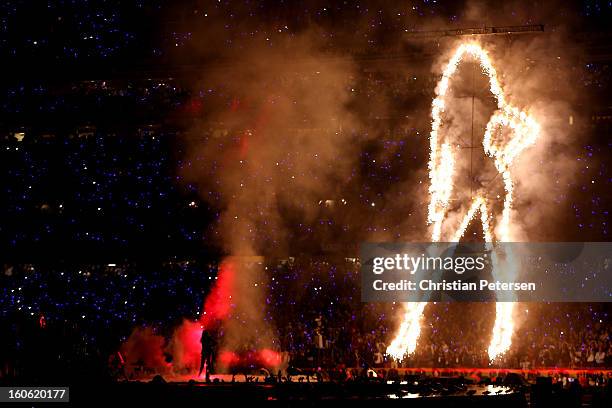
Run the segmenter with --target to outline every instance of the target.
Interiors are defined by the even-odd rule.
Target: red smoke
[[[140,327],[134,329],[126,342],[121,347],[120,352],[126,357],[127,363],[131,365],[142,364],[148,367],[166,367],[166,363],[163,351],[165,343],[164,337],[154,333],[153,329],[149,327]]]
[[[195,369],[199,366],[201,355],[201,341],[202,327],[201,323],[191,321],[184,319],[182,324],[176,328],[169,346],[169,349],[173,357],[173,360],[177,367]]]
[[[201,337],[203,329],[209,330],[228,317],[232,306],[231,300],[235,276],[235,266],[229,261],[224,261],[220,266],[216,282],[204,303],[204,309],[199,321],[194,322],[184,319],[181,325],[176,328],[167,349],[173,357],[174,366],[179,369],[186,368],[194,371],[199,366],[201,355]],[[160,344],[155,350],[163,348]]]
[[[234,366],[239,364],[240,362],[240,357],[235,353],[230,351],[224,350],[219,352],[219,356],[218,359],[221,364],[228,367]]]
[[[243,159],[246,157],[249,147],[249,131],[245,130],[242,135],[240,139],[239,146],[240,152],[239,154],[241,159]]]
[[[276,367],[280,366],[281,362],[281,356],[278,352],[268,349],[263,349],[258,352],[258,359],[261,365],[267,367]]]
[[[226,350],[220,350],[218,360],[221,365],[228,367],[247,367],[253,365],[262,367],[275,368],[281,366],[281,357],[279,353],[269,349],[263,349],[258,351],[245,353],[240,355],[234,352]]]
[[[215,285],[206,299],[204,305],[204,310],[200,319],[200,323],[204,329],[208,329],[216,323],[225,319],[229,316],[232,305],[232,298],[235,276],[235,265],[230,261],[226,260],[221,263]]]
[[[157,334],[150,328],[135,328],[129,339],[122,345],[121,350],[129,364],[141,363],[148,367],[152,367],[164,372],[168,370],[177,371],[187,369],[192,372],[199,367],[201,355],[201,337],[203,329],[212,330],[229,317],[233,306],[232,296],[236,277],[236,265],[231,258],[223,261],[220,265],[216,281],[204,303],[204,309],[199,321],[192,321],[185,319],[175,330],[168,344],[165,338]],[[255,350],[239,354],[233,351],[221,349],[218,354],[218,362],[225,367],[249,367],[256,366],[274,368],[281,366],[281,357],[279,353],[269,349]],[[166,356],[171,356],[172,360],[166,360]]]
[[[192,115],[196,115],[200,114],[203,110],[203,103],[201,99],[197,97],[193,97],[186,103],[184,108],[187,113]]]
[[[240,136],[237,143],[239,157],[241,160],[247,157],[251,143],[255,144],[258,143],[258,138],[264,135],[270,121],[273,112],[274,96],[269,96],[263,103],[256,116],[247,130],[244,130]],[[230,108],[232,112],[236,112],[243,107],[240,99],[235,98],[232,102]]]
[[[191,345],[184,348],[193,350],[194,359],[198,357],[201,350],[200,337],[202,328],[208,330],[229,317],[233,305],[232,296],[234,292],[234,284],[236,277],[236,266],[233,260],[225,259],[220,265],[216,283],[209,294],[204,303],[204,309],[199,324],[186,328],[185,340],[180,339],[183,344],[187,342]],[[262,349],[245,355],[239,354],[229,350],[220,350],[218,354],[218,360],[221,365],[228,367],[255,364],[268,367],[278,367],[281,363],[281,357],[279,353],[269,349]],[[188,334],[189,330],[193,330],[193,334]]]

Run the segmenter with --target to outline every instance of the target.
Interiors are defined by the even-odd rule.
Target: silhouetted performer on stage
[[[214,336],[208,331],[205,328],[202,332],[201,341],[202,348],[201,357],[201,361],[200,368],[198,376],[200,376],[204,368],[205,363],[206,365],[206,377],[208,381],[208,379],[213,370],[214,354],[216,346],[216,342]]]

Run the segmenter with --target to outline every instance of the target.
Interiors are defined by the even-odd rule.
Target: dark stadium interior
[[[610,303],[523,303],[511,348],[493,364],[486,353],[496,305],[489,303],[434,303],[426,308],[417,351],[398,362],[386,352],[401,321],[401,304],[361,302],[359,244],[366,241],[427,241],[427,169],[430,151],[431,105],[443,60],[452,44],[465,38],[482,38],[509,67],[508,81],[533,73],[538,79],[514,90],[518,98],[538,89],[534,104],[558,115],[547,154],[535,167],[552,172],[546,175],[521,174],[549,182],[543,189],[532,188],[521,204],[529,240],[547,242],[609,242],[612,195],[612,42],[610,2],[597,0],[522,2],[420,0],[394,4],[382,1],[230,1],[8,0],[0,3],[0,170],[0,386],[71,386],[71,401],[82,404],[98,393],[101,401],[117,394],[128,401],[188,405],[214,400],[247,399],[259,404],[271,399],[303,403],[374,399],[392,403],[413,394],[414,405],[608,406],[612,390],[612,332]],[[196,374],[201,352],[175,348],[173,340],[207,324],[208,295],[236,278],[225,262],[232,256],[244,258],[248,284],[260,316],[238,311],[234,322],[251,336],[220,357],[227,372],[212,381]],[[469,226],[466,236],[482,235],[479,225]],[[528,32],[508,34],[509,27],[530,27]],[[479,395],[494,385],[507,387],[502,391]],[[481,36],[464,36],[467,28],[482,30]],[[233,329],[215,327],[221,338]],[[483,78],[477,92],[489,92]],[[149,351],[160,341],[165,351]],[[499,35],[486,27],[505,27]]]

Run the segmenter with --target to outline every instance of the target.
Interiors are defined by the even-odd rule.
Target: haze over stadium
[[[0,162],[3,168],[0,237],[3,270],[0,276],[0,385],[47,384],[61,379],[75,390],[86,379],[113,386],[152,381],[203,385],[200,396],[223,399],[212,382],[331,382],[353,394],[350,384],[439,387],[437,376],[470,379],[444,388],[481,395],[479,384],[502,386],[514,374],[521,375],[521,387],[492,392],[509,395],[509,405],[528,404],[525,394],[537,395],[536,376],[554,378],[560,398],[579,382],[588,401],[604,401],[612,366],[609,303],[437,302],[361,303],[359,245],[364,242],[487,242],[567,242],[609,241],[610,173],[610,3],[598,1],[412,1],[393,4],[380,1],[154,1],[129,3],[97,1],[32,5],[19,1],[1,5],[0,52],[6,67],[0,98]],[[254,386],[245,394],[305,399],[310,391],[262,391]],[[608,276],[609,258],[588,266],[595,276]],[[496,265],[493,277],[513,281],[516,271]],[[136,387],[124,393],[138,399]],[[404,393],[426,395],[421,388]]]

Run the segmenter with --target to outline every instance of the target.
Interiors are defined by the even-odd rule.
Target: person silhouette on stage
[[[208,381],[213,370],[214,359],[214,355],[216,343],[214,336],[207,330],[203,328],[201,339],[202,350],[201,355],[201,360],[199,372],[198,376],[201,375],[206,363],[206,380]]]

